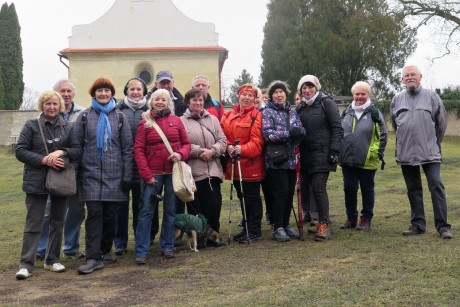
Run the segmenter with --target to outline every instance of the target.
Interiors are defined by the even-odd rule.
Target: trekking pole
[[[234,178],[234,166],[235,158],[232,154],[231,156],[231,175],[230,180],[231,178],[230,196],[229,215],[229,220],[228,233],[229,231],[228,238],[228,245],[230,245],[231,239],[231,225],[232,221],[231,216],[232,211],[233,193],[234,186],[233,182]],[[239,141],[240,140],[235,140],[234,144],[233,142],[233,146],[234,146],[238,145]]]
[[[229,217],[228,224],[229,222],[228,229],[228,245],[230,245],[231,239],[231,222],[232,224],[231,215],[232,210],[233,192],[234,186],[233,182],[234,178],[234,157],[232,157],[231,160],[231,177],[230,198],[229,213]]]
[[[302,241],[304,241],[303,217],[302,197],[301,192],[301,187],[302,181],[301,183],[300,164],[300,151],[298,146],[297,145],[294,149],[296,161],[296,185],[297,191],[298,213],[299,217],[298,222],[296,218],[296,220],[299,232],[301,242]],[[293,206],[294,215],[295,217],[295,211]]]
[[[238,154],[237,159],[240,183],[241,193],[243,208],[243,214],[245,222],[247,240],[248,246],[249,244],[249,235],[247,219],[246,209],[244,193],[242,176],[241,167],[240,157]]]

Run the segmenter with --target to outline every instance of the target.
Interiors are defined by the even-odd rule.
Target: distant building
[[[154,86],[156,72],[166,69],[172,72],[175,82],[175,86],[183,95],[191,86],[191,79],[198,74],[204,74],[209,77],[211,84],[211,96],[220,98],[221,72],[228,53],[226,49],[218,45],[218,33],[216,33],[214,24],[195,21],[186,16],[175,7],[171,0],[116,0],[112,7],[102,16],[91,24],[74,26],[69,41],[69,47],[60,51],[58,55],[63,63],[69,67],[69,77],[74,83],[77,88],[77,95],[76,100],[80,104],[88,106],[91,98],[87,92],[93,81],[100,77],[107,77],[113,82],[116,88],[116,98],[123,98],[123,88],[127,80],[132,77],[140,77],[147,83],[149,90]],[[68,64],[63,59],[67,60]]]

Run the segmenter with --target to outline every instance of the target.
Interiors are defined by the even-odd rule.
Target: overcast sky
[[[67,70],[56,55],[59,51],[68,47],[68,40],[73,25],[86,24],[91,23],[108,11],[116,0],[15,0],[8,3],[14,2],[20,23],[24,62],[24,81],[26,86],[39,92],[51,88],[57,80],[67,77]],[[192,19],[204,22],[213,22],[216,26],[216,31],[219,35],[219,44],[229,50],[229,56],[224,66],[223,77],[224,83],[232,84],[234,79],[241,73],[242,69],[247,69],[254,77],[254,82],[258,81],[261,62],[261,47],[263,39],[263,28],[266,20],[268,0],[172,0],[177,8]],[[432,67],[428,67],[428,58],[434,53],[433,45],[425,44],[420,47],[410,61],[419,64],[424,71],[423,85],[430,88],[460,85],[460,63],[458,59],[459,53],[436,62]],[[123,22],[118,19],[113,22]]]

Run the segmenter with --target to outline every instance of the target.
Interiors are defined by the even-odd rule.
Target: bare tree
[[[39,97],[39,92],[26,86],[25,86],[23,94],[23,99],[22,103],[19,108],[19,110],[34,110]]]
[[[443,54],[435,57],[432,59],[440,58],[449,54],[453,51],[460,51],[460,1],[446,0],[395,0],[400,6],[400,11],[406,16],[410,16],[415,17],[417,23],[417,27],[427,26],[440,36],[441,40],[443,43]]]

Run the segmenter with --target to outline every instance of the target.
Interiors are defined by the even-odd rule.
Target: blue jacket
[[[288,101],[283,106],[272,101],[268,101],[266,106],[262,111],[262,134],[267,144],[271,142],[279,142],[287,144],[288,154],[288,160],[280,165],[274,165],[265,149],[265,165],[266,169],[278,169],[295,170],[296,163],[295,158],[293,141],[290,137],[290,130],[294,127],[300,127],[303,135],[307,135],[296,111],[291,109],[291,105]],[[287,127],[287,116],[289,116],[290,128]]]

